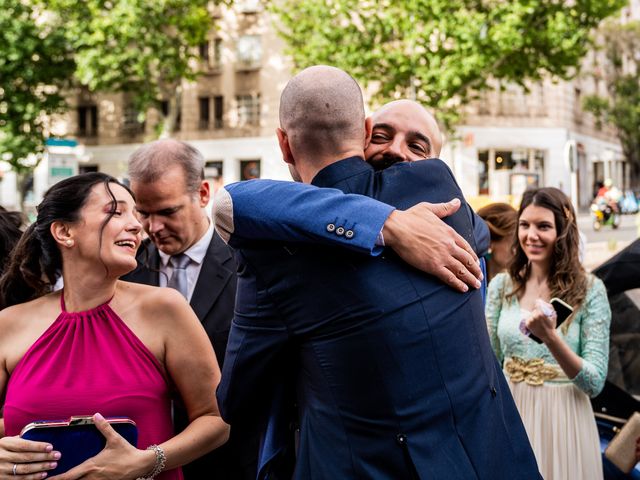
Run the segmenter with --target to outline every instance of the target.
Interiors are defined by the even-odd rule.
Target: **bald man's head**
[[[292,149],[300,153],[315,152],[322,155],[339,153],[344,145],[359,144],[361,149],[364,145],[365,133],[365,124],[364,105],[361,91],[356,81],[344,71],[331,66],[313,66],[302,71],[290,80],[281,95],[279,116],[281,127],[287,135]]]
[[[398,162],[405,161],[412,161],[439,157],[442,146],[442,135],[435,119],[421,104],[410,100],[397,100],[384,105],[372,115],[372,135],[371,140],[365,151],[365,158],[376,168],[384,168]]]

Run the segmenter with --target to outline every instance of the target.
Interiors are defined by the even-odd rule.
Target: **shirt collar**
[[[210,243],[213,237],[214,230],[213,223],[209,218],[209,226],[205,233],[198,241],[185,251],[183,253],[189,257],[191,261],[199,265],[202,263],[207,252]],[[160,259],[161,268],[166,268],[171,256],[159,250],[158,251]]]

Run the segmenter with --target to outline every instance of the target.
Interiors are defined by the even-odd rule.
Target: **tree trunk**
[[[168,111],[166,116],[163,116],[162,122],[163,126],[162,130],[160,134],[160,138],[170,138],[176,129],[181,108],[182,100],[182,85],[178,85],[171,91],[169,91],[168,102]]]

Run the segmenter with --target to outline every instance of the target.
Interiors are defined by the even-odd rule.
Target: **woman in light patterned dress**
[[[497,275],[490,283],[486,311],[492,346],[503,367],[537,459],[541,473],[546,480],[599,479],[603,478],[598,434],[589,399],[600,392],[606,379],[609,347],[609,329],[611,314],[605,288],[602,282],[584,270],[579,260],[579,235],[574,210],[567,196],[555,187],[525,191],[518,214],[518,225],[514,248],[516,253],[508,272]],[[536,307],[536,300],[550,301],[554,296],[574,307],[574,313],[557,329],[556,320],[547,316]],[[521,332],[521,320],[529,331],[543,341],[539,344]]]

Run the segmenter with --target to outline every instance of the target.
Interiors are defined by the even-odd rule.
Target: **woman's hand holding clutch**
[[[57,466],[57,460],[60,459],[60,452],[54,451],[52,445],[42,442],[38,442],[22,439],[18,436],[0,438],[0,480],[15,480],[16,477],[22,480],[32,480],[45,478],[47,476],[46,472],[53,469]]]
[[[106,446],[100,453],[68,471],[62,474],[51,477],[51,480],[74,480],[78,479],[89,480],[133,480],[143,476],[153,470],[156,460],[156,456],[153,450],[139,450],[114,430],[112,426],[99,414],[95,414],[93,418],[96,427],[106,439]]]

